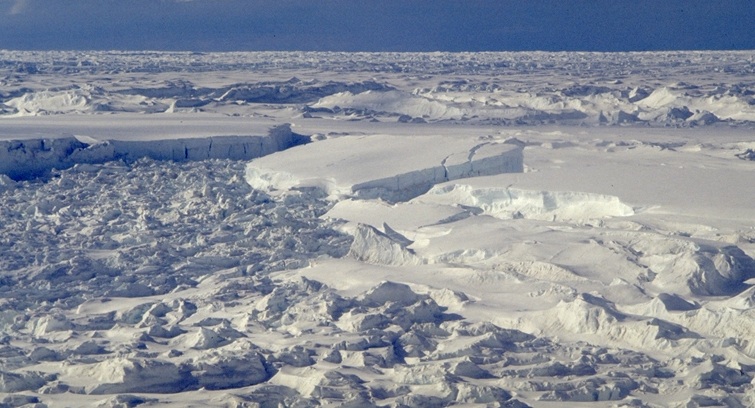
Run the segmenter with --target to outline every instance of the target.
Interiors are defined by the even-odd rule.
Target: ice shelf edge
[[[156,160],[189,161],[209,159],[223,159],[246,160],[263,156],[308,142],[309,138],[292,132],[290,124],[284,124],[270,128],[268,135],[223,135],[207,137],[151,140],[116,140],[84,138],[71,135],[58,137],[18,140],[0,140],[0,174],[4,174],[14,180],[23,180],[43,176],[53,169],[65,169],[81,163],[93,164],[116,160],[134,161],[143,158],[151,158]]]

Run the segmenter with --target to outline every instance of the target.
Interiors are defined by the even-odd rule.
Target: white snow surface
[[[293,149],[285,153],[253,161],[247,166],[246,179],[253,188],[284,190],[296,188],[317,187],[330,195],[341,196],[353,196],[391,200],[405,200],[424,193],[434,185],[446,181],[477,176],[523,171],[522,147],[499,142],[482,141],[477,138],[453,137],[424,137],[376,135],[372,136],[334,138],[315,143],[311,148]]]
[[[755,190],[753,184],[755,53],[748,52],[592,53],[270,53],[0,52],[0,407],[127,406],[329,406],[678,407],[755,405],[755,287]]]

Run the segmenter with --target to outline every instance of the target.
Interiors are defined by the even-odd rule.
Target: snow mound
[[[165,112],[171,105],[172,101],[157,99],[151,96],[131,95],[108,91],[100,87],[92,86],[74,86],[67,89],[51,89],[30,91],[6,101],[4,105],[13,109],[12,116],[29,116],[97,114],[104,112],[127,112],[158,113]]]
[[[265,82],[250,84],[243,84],[233,85],[225,89],[204,89],[203,91],[211,96],[222,94],[215,99],[219,101],[228,101],[232,102],[241,101],[252,103],[302,103],[311,102],[323,97],[327,99],[330,95],[347,93],[347,94],[377,91],[382,91],[390,88],[385,85],[372,81],[356,82],[352,83],[332,81],[302,81],[295,77],[283,82]]]
[[[713,124],[720,121],[720,118],[715,114],[709,111],[703,110],[704,111],[699,111],[687,118],[687,122],[691,124],[700,126],[703,125],[708,125]]]
[[[561,301],[559,306],[556,307],[557,313],[553,324],[559,325],[571,332],[596,332],[602,330],[611,330],[612,327],[616,327],[619,322],[626,320],[627,316],[617,311],[616,306],[603,298],[588,294],[582,293],[575,299],[571,301]]]
[[[407,285],[390,282],[384,282],[366,293],[357,301],[362,307],[357,307],[348,311],[339,317],[337,324],[339,328],[354,332],[359,332],[377,329],[384,329],[392,325],[400,326],[403,330],[407,330],[414,325],[426,323],[438,324],[450,316],[444,314],[445,309],[441,307],[431,298],[427,295],[419,295],[410,290]]]
[[[182,391],[191,384],[191,379],[175,365],[171,363],[153,359],[113,358],[99,363],[71,367],[65,371],[64,377],[70,375],[72,379],[88,379],[90,383],[84,384],[86,394],[108,394],[131,393],[173,393]]]
[[[180,348],[190,348],[200,350],[207,350],[217,348],[231,342],[216,331],[202,327],[200,327],[198,331],[194,333],[187,333],[180,336],[175,339],[171,343],[172,346]]]
[[[345,137],[329,139],[279,153],[267,159],[262,158],[248,163],[245,180],[254,188],[265,190],[285,190],[317,187],[332,196],[356,196],[362,198],[380,198],[390,201],[406,200],[424,193],[434,185],[446,181],[469,177],[523,171],[522,147],[506,143],[481,142],[474,138],[390,136],[378,135],[361,137]],[[404,154],[396,155],[395,151],[412,152],[412,160],[407,160]]]
[[[368,389],[363,385],[364,380],[353,374],[343,374],[334,370],[332,371],[320,371],[309,367],[303,368],[297,368],[285,367],[276,374],[270,381],[271,384],[288,387],[293,389],[303,396],[317,398],[325,398],[341,400],[356,400],[363,396]]]
[[[385,281],[374,287],[365,293],[360,300],[366,305],[375,306],[383,305],[388,302],[396,302],[404,306],[408,306],[420,300],[420,296],[412,290],[408,285],[387,281]]]
[[[196,379],[198,387],[213,390],[236,388],[244,387],[261,383],[270,378],[264,357],[258,353],[229,346],[228,348],[198,357],[190,363],[192,376]]]
[[[359,224],[356,230],[352,244],[349,251],[349,256],[353,257],[361,261],[377,264],[390,265],[411,265],[421,264],[422,261],[411,249],[407,248],[406,243],[396,239],[383,232],[369,225]]]
[[[637,262],[651,271],[654,285],[673,293],[704,296],[714,296],[731,295],[741,292],[748,287],[744,282],[755,277],[755,261],[738,247],[691,240],[675,239],[647,234],[643,234],[634,241],[629,243],[627,249],[637,257]],[[685,308],[684,304],[671,297],[664,296],[661,300],[672,308]]]
[[[464,206],[480,208],[485,214],[502,219],[514,219],[521,218],[554,221],[577,222],[610,217],[626,217],[634,214],[633,208],[621,202],[618,197],[593,193],[546,191],[535,191],[512,188],[476,188],[469,185],[453,183],[434,187],[426,194],[416,199],[417,202],[457,204]]]
[[[649,95],[645,98],[639,101],[639,104],[651,108],[660,108],[672,104],[677,101],[681,96],[667,87],[661,87],[656,89]]]
[[[680,325],[657,318],[647,318],[633,315],[619,311],[616,304],[600,296],[585,293],[581,293],[574,300],[562,301],[552,309],[538,317],[533,324],[548,333],[572,334],[589,338],[599,338],[610,343],[623,344],[628,344],[634,347],[651,347],[655,349],[663,349],[668,347],[672,342],[681,341],[689,342],[701,336]]]
[[[119,394],[102,400],[97,406],[97,408],[130,408],[145,404],[153,404],[158,403],[158,399],[144,397],[130,394]]]
[[[73,330],[73,324],[64,316],[60,314],[51,314],[49,315],[43,316],[38,319],[32,321],[30,325],[30,330],[36,337],[43,337],[53,332]]]
[[[77,89],[76,90],[56,91],[44,91],[27,93],[22,96],[11,99],[5,102],[5,105],[15,108],[20,115],[61,114],[85,111],[90,105],[91,98],[88,92]]]

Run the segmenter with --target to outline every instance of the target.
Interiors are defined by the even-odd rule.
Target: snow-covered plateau
[[[294,53],[24,52],[0,51],[0,407],[275,406],[414,407],[463,406],[538,407],[750,407],[755,401],[755,52],[567,53]]]

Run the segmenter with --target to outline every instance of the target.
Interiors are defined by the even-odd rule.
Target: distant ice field
[[[755,181],[755,52],[555,53],[258,53],[0,52],[0,406],[176,406],[322,406],[679,407],[755,405]]]

